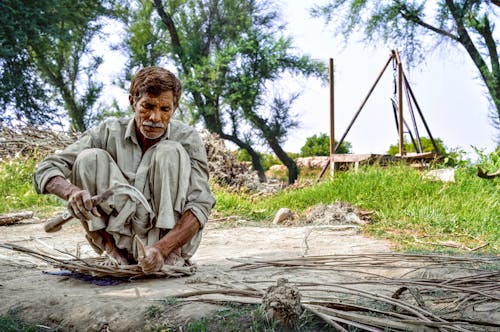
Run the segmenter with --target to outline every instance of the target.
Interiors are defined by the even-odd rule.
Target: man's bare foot
[[[169,254],[165,259],[164,262],[165,265],[178,266],[184,266],[185,262],[184,258],[182,258],[181,253],[181,248],[179,248]]]
[[[98,231],[102,237],[104,244],[104,253],[109,259],[102,263],[103,266],[127,265],[129,264],[126,253],[122,250],[121,250],[116,246],[114,241],[110,234],[104,231]]]
[[[126,258],[120,251],[118,248],[114,247],[115,248],[111,248],[111,251],[107,250],[103,252],[108,258],[99,265],[106,266],[129,265],[129,261]]]

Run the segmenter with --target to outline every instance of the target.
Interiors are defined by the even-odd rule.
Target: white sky
[[[472,151],[471,146],[492,151],[496,147],[495,132],[488,117],[488,101],[477,70],[464,50],[458,49],[449,53],[439,52],[429,55],[426,62],[418,67],[410,70],[403,64],[408,79],[432,134],[434,138],[441,138],[448,148],[462,148],[468,152]],[[353,42],[346,45],[332,34],[331,27],[325,26],[323,19],[311,18],[307,10],[314,1],[282,0],[285,18],[289,23],[288,28],[295,41],[295,45],[303,52],[328,64],[328,58],[334,58],[335,78],[335,137],[339,140],[388,59],[392,48],[384,45],[376,49],[370,45],[366,47],[353,38]],[[390,64],[345,140],[351,142],[354,153],[385,153],[391,144],[396,144],[398,139],[390,99],[393,93],[393,79],[392,66]],[[329,133],[329,88],[311,80],[303,94],[295,104],[295,111],[299,113],[302,124],[302,128],[291,135],[285,146],[287,151],[298,151],[308,137],[314,134]],[[427,136],[423,125],[419,125],[420,136]],[[405,118],[410,126],[410,118]],[[405,102],[403,109],[407,107]]]
[[[441,138],[448,148],[459,148],[468,152],[470,157],[474,157],[472,146],[491,152],[496,147],[495,138],[495,131],[488,118],[488,102],[476,68],[463,49],[451,49],[446,52],[436,52],[429,55],[425,63],[411,70],[403,63],[406,74],[434,138]],[[335,136],[337,140],[341,137],[389,57],[391,49],[399,45],[373,47],[364,45],[354,38],[347,46],[339,37],[335,37],[330,27],[324,25],[324,20],[310,17],[308,10],[316,1],[279,0],[283,5],[283,17],[288,24],[288,30],[294,41],[294,45],[301,53],[309,55],[327,64],[329,58],[333,58],[335,63]],[[352,145],[353,153],[385,153],[391,144],[396,144],[398,139],[390,99],[393,93],[393,78],[392,65],[389,66],[346,138]],[[299,89],[304,91],[291,109],[299,116],[300,128],[291,132],[284,146],[286,151],[299,152],[307,137],[322,133],[329,133],[329,88],[314,79],[306,81],[299,79],[295,82],[287,80],[282,83],[284,88]],[[123,59],[114,54],[106,57],[102,72],[110,79],[123,70]],[[116,87],[108,87],[107,91],[115,96],[122,105],[128,105],[127,93]],[[427,136],[424,127],[419,123],[420,136]],[[405,119],[411,127],[410,118]],[[407,108],[406,100],[403,109]]]

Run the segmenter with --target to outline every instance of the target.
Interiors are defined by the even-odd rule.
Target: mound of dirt
[[[247,163],[239,162],[234,155],[225,145],[223,140],[216,134],[212,133],[205,129],[199,130],[199,132],[205,144],[209,165],[210,177],[220,184],[236,187],[246,187],[252,190],[256,190],[260,185],[258,176],[256,172],[252,171]]]
[[[363,225],[371,222],[371,217],[374,213],[374,211],[366,211],[358,208],[346,202],[335,202],[337,203],[326,205],[322,204],[316,205],[305,211],[305,222],[309,224],[325,225],[338,224],[354,224]]]

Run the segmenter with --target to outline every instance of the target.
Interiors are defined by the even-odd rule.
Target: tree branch
[[[497,50],[496,42],[493,37],[493,32],[491,28],[490,22],[485,15],[483,19],[484,24],[480,24],[475,18],[471,18],[474,20],[474,26],[480,35],[484,38],[485,44],[487,48],[489,53],[492,70],[495,77],[500,76],[500,71],[499,56]]]
[[[406,20],[414,23],[421,26],[426,29],[430,30],[438,34],[452,39],[453,40],[458,41],[459,37],[447,31],[438,28],[430,24],[425,22],[417,16],[415,15],[411,15],[407,12],[402,9],[400,9],[400,13],[405,20],[406,18]]]
[[[189,72],[185,62],[185,54],[181,44],[179,38],[175,24],[172,19],[172,18],[169,14],[165,12],[162,1],[160,0],[153,0],[153,4],[156,10],[162,21],[168,29],[171,39],[172,44],[175,51],[175,54],[179,57],[180,63],[185,74],[187,75]]]
[[[457,30],[459,37],[459,43],[462,44],[472,59],[474,63],[479,70],[482,78],[492,98],[493,102],[496,106],[498,113],[500,109],[500,93],[498,87],[498,83],[495,77],[496,72],[490,71],[485,61],[476,47],[465,26],[464,19],[464,13],[460,11],[452,0],[446,0],[446,3],[457,25]]]

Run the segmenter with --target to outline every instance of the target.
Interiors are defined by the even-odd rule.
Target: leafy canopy
[[[421,137],[420,139],[422,147],[423,152],[434,152],[434,147],[430,138],[426,137]],[[434,138],[434,140],[438,149],[438,153],[442,155],[446,155],[447,153],[446,148],[441,138]],[[404,144],[406,152],[415,152],[417,151],[414,144],[405,139]],[[394,155],[399,154],[399,144],[395,144],[390,146],[387,153],[390,155]]]
[[[330,139],[328,135],[322,132],[321,134],[308,137],[304,145],[301,149],[301,157],[318,156],[330,156]],[[351,153],[351,143],[344,141],[340,146],[336,153],[340,154],[344,154]],[[335,147],[338,143],[335,139]]]

